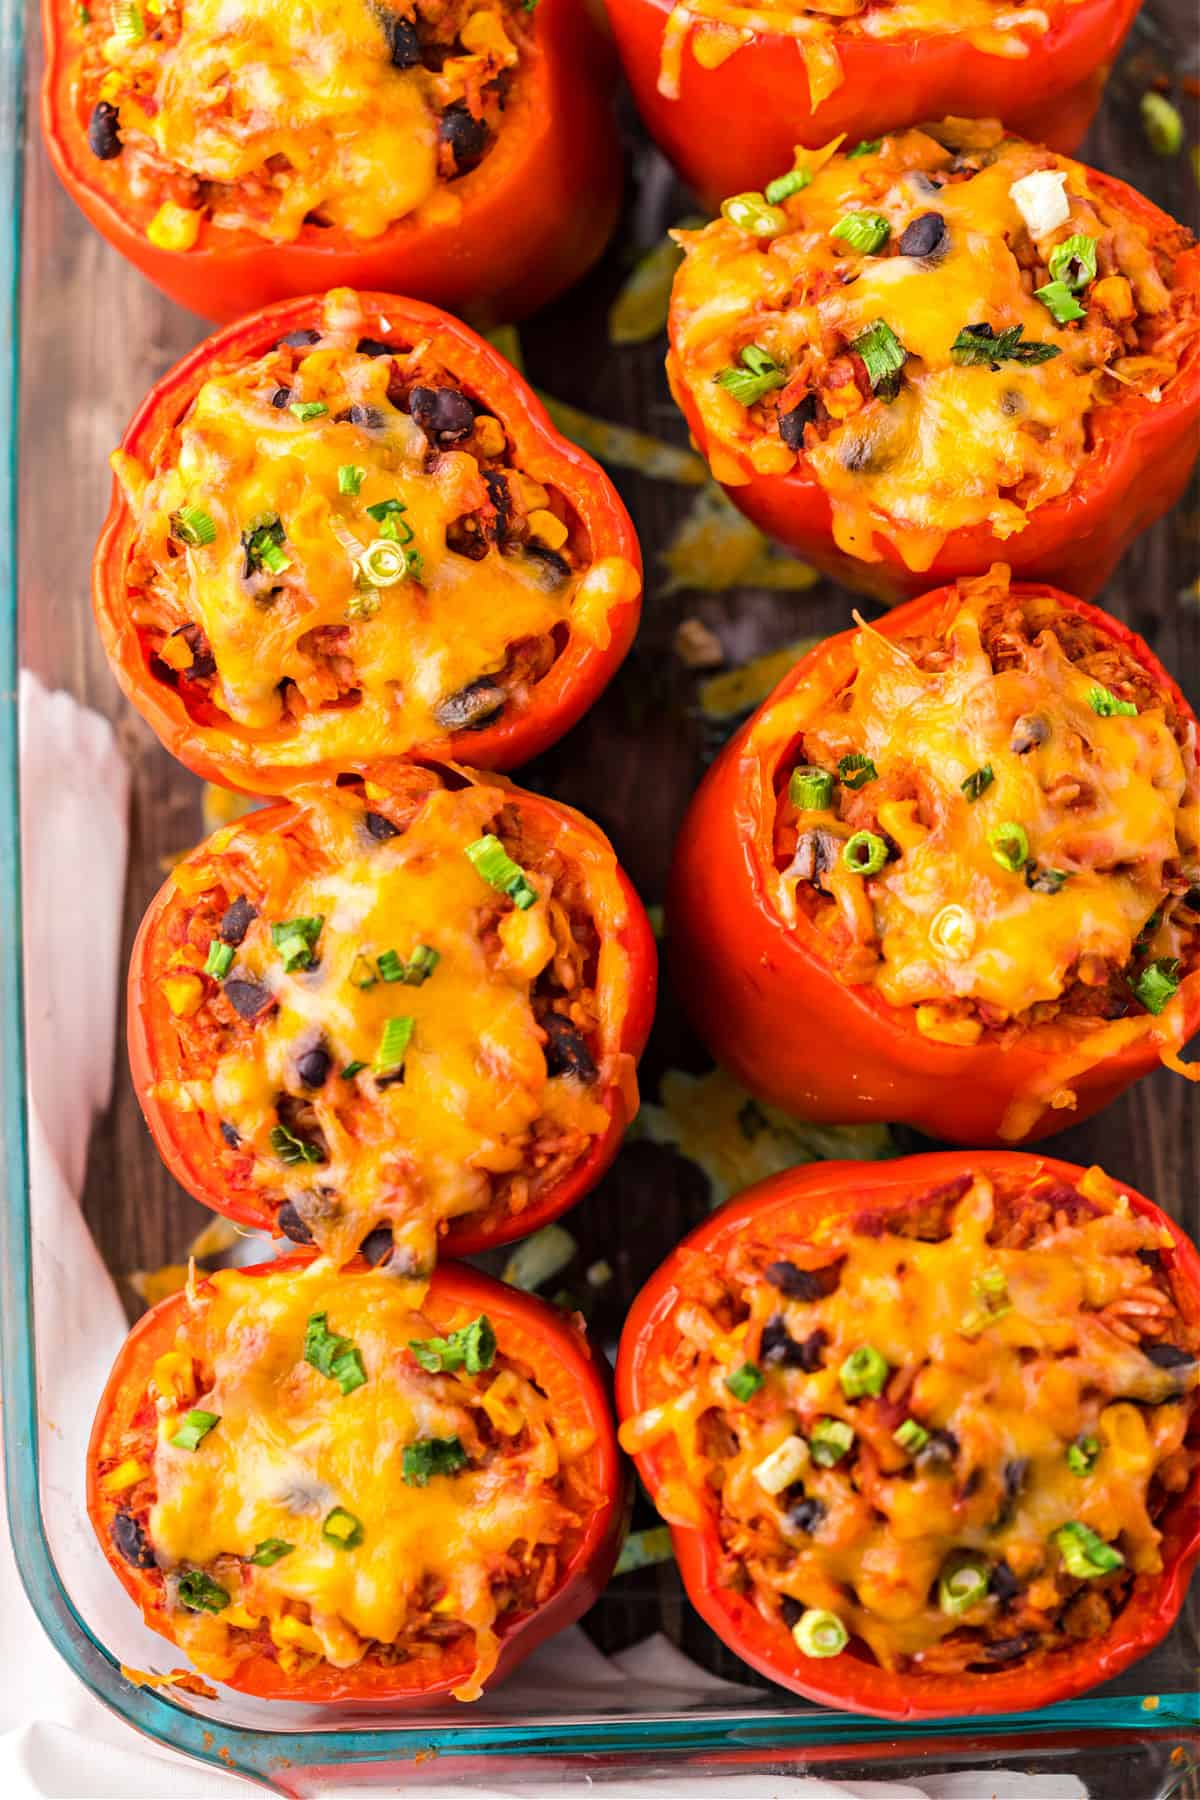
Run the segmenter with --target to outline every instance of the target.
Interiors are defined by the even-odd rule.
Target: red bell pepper
[[[610,46],[581,0],[539,0],[531,49],[506,109],[498,139],[481,163],[446,190],[458,203],[433,222],[402,217],[377,238],[363,240],[336,226],[305,224],[294,242],[278,243],[254,232],[203,223],[197,244],[189,250],[159,249],[145,234],[162,196],[131,196],[120,156],[102,162],[89,150],[79,71],[81,51],[74,0],[41,0],[46,63],[41,109],[43,135],[56,171],[73,199],[106,240],[179,305],[219,324],[276,301],[342,285],[404,292],[490,324],[534,312],[578,279],[600,255],[616,221],[621,192],[621,162],[610,102]]]
[[[451,1219],[437,1246],[441,1255],[468,1255],[526,1236],[562,1214],[595,1186],[612,1162],[637,1108],[636,1068],[654,1016],[657,950],[643,906],[600,830],[572,808],[494,777],[459,769],[451,780],[502,788],[522,830],[566,866],[590,918],[598,943],[595,995],[598,1024],[595,1062],[606,1078],[599,1098],[610,1119],[576,1163],[531,1196],[520,1211],[487,1210]],[[132,950],[127,997],[129,1058],[133,1083],[157,1148],[172,1175],[201,1202],[225,1216],[255,1229],[279,1230],[275,1209],[253,1177],[252,1161],[225,1139],[218,1117],[165,1100],[159,1085],[207,1072],[186,1066],[175,1017],[165,995],[164,978],[179,967],[175,954],[184,938],[190,901],[184,887],[189,866],[221,855],[210,840],[184,859],[148,908]],[[323,791],[313,788],[293,802],[275,804],[240,821],[235,830],[240,838],[273,840],[287,849],[290,833],[302,827],[306,805],[320,809]]]
[[[404,349],[427,341],[431,356],[504,425],[515,466],[561,493],[583,528],[590,563],[615,558],[607,643],[591,642],[572,629],[555,660],[521,707],[509,705],[493,723],[432,737],[423,743],[358,745],[348,727],[345,753],[334,762],[288,765],[262,756],[263,731],[242,729],[216,707],[187,698],[160,665],[156,671],[131,607],[126,574],[136,534],[133,515],[118,482],[95,553],[92,606],[112,669],[126,695],[170,752],[202,778],[255,793],[288,792],[297,782],[354,766],[356,751],[374,761],[382,754],[466,761],[477,767],[510,768],[544,751],[583,715],[614,675],[635,636],[640,614],[641,555],[631,519],[607,476],[587,455],[558,433],[530,388],[502,356],[462,322],[420,302],[381,294],[357,295],[366,333]],[[289,332],[315,327],[321,316],[321,296],[273,306],[212,336],[170,370],[140,405],[122,441],[121,451],[148,464],[217,367],[253,362]]]
[[[634,1457],[642,1480],[669,1518],[684,1491],[701,1502],[698,1524],[671,1523],[674,1551],[690,1600],[708,1624],[737,1655],[766,1677],[821,1704],[903,1721],[1035,1710],[1076,1696],[1120,1673],[1164,1638],[1179,1613],[1200,1549],[1200,1470],[1194,1472],[1186,1492],[1172,1495],[1159,1524],[1163,1532],[1161,1573],[1135,1576],[1129,1598],[1103,1635],[1030,1655],[1017,1667],[954,1674],[887,1671],[854,1642],[839,1656],[817,1661],[802,1654],[779,1617],[769,1618],[729,1578],[730,1553],[718,1534],[716,1507],[710,1495],[694,1496],[675,1438],[668,1434]],[[705,1258],[721,1262],[743,1237],[805,1239],[825,1222],[886,1209],[970,1173],[1026,1178],[1046,1173],[1074,1186],[1085,1174],[1080,1167],[1043,1157],[996,1151],[931,1153],[886,1163],[833,1162],[796,1168],[756,1184],[713,1214],[677,1246],[638,1294],[623,1330],[616,1375],[619,1416],[627,1421],[669,1398],[660,1375],[681,1345],[675,1308],[694,1288]],[[1149,1200],[1120,1183],[1134,1212],[1153,1221],[1171,1247],[1161,1252],[1181,1314],[1193,1329],[1200,1325],[1200,1254],[1178,1226]]]
[[[535,1608],[501,1626],[500,1661],[485,1686],[496,1685],[548,1637],[574,1623],[600,1595],[612,1572],[628,1518],[629,1483],[618,1452],[610,1407],[608,1371],[577,1324],[540,1300],[463,1265],[443,1264],[433,1276],[418,1310],[442,1333],[469,1315],[487,1313],[501,1354],[525,1366],[549,1399],[556,1431],[591,1436],[586,1469],[596,1502],[565,1549],[552,1589]],[[162,1570],[133,1566],[114,1543],[114,1521],[128,1507],[128,1490],[107,1489],[103,1476],[129,1457],[151,1461],[159,1418],[149,1387],[156,1359],[177,1349],[190,1305],[185,1291],[161,1301],[138,1322],[122,1347],[100,1400],[87,1457],[87,1511],[107,1561],[152,1630],[173,1641],[175,1634]],[[461,1652],[394,1661],[370,1655],[348,1669],[303,1657],[294,1673],[288,1673],[266,1640],[238,1668],[226,1685],[263,1698],[322,1703],[387,1702],[389,1706],[418,1706],[448,1695],[465,1677]],[[311,1255],[299,1250],[277,1260],[237,1271],[239,1276],[273,1279],[307,1265]],[[342,1272],[347,1283],[362,1277],[366,1267],[358,1261]],[[143,1507],[151,1503],[145,1482],[137,1491]]]
[[[843,133],[851,143],[945,116],[1000,117],[1014,133],[1068,153],[1078,146],[1098,105],[1105,78],[1136,13],[1139,0],[1082,0],[1063,8],[1047,33],[1020,36],[1030,54],[1013,57],[990,54],[974,46],[961,31],[916,38],[876,38],[850,30],[836,35],[843,80],[814,109],[799,43],[784,32],[769,31],[738,13],[739,46],[719,60],[694,55],[701,18],[724,10],[714,5],[701,9],[680,57],[677,96],[663,77],[663,47],[674,0],[606,0],[628,81],[650,133],[693,189],[714,209],[731,192],[759,188],[791,167],[795,145],[816,149]]]
[[[902,1121],[936,1137],[974,1145],[1024,1142],[1065,1128],[1097,1112],[1161,1061],[1154,1018],[1145,1012],[1106,1027],[1116,1041],[1095,1061],[1083,1040],[1051,1024],[1029,1028],[1010,1042],[995,1034],[963,1046],[933,1041],[917,1030],[914,1008],[894,1008],[871,983],[849,986],[835,977],[820,935],[802,916],[791,930],[773,908],[764,875],[773,868],[773,835],[778,786],[796,736],[792,696],[833,694],[853,675],[852,631],[825,640],[799,661],[715,761],[695,796],[677,840],[667,902],[668,942],[680,992],[696,1028],[717,1059],[750,1090],[798,1116],[835,1122]],[[1098,609],[1057,592],[1056,603],[1096,627],[1137,660],[1187,723],[1196,717],[1175,682],[1138,636]],[[883,616],[872,628],[894,639],[932,628],[951,592],[942,588]],[[1184,1043],[1200,1024],[1199,969],[1186,976],[1174,1004]]]

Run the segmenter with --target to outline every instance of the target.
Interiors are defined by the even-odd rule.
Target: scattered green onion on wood
[[[614,1576],[618,1576],[674,1560],[670,1529],[664,1525],[629,1533],[624,1540],[614,1571]]]

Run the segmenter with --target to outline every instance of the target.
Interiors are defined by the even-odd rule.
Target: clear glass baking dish
[[[52,1341],[53,1318],[35,1317],[24,1089],[16,672],[19,663],[119,720],[123,711],[91,633],[86,571],[107,491],[106,455],[146,385],[202,333],[97,241],[54,183],[34,131],[23,160],[23,95],[36,93],[39,46],[25,43],[19,0],[0,0],[0,320],[6,379],[0,532],[0,1134],[5,1190],[0,1302],[6,1463],[13,1539],[31,1600],[45,1629],[71,1668],[113,1711],[151,1738],[285,1793],[524,1782],[547,1789],[670,1773],[683,1788],[792,1775],[920,1780],[959,1771],[953,1793],[986,1800],[996,1768],[1081,1776],[1095,1796],[1192,1794],[1200,1745],[1200,1630],[1195,1597],[1166,1644],[1118,1681],[1077,1702],[1014,1718],[904,1727],[818,1709],[750,1678],[690,1612],[669,1564],[617,1579],[586,1622],[594,1644],[614,1653],[659,1630],[713,1675],[748,1684],[739,1694],[615,1684],[610,1693],[520,1676],[477,1707],[401,1717],[261,1704],[226,1692],[213,1699],[133,1685],[121,1667],[163,1666],[163,1647],[136,1619],[80,1522],[83,1444],[47,1427],[38,1407],[38,1361]],[[696,678],[671,651],[675,630],[685,616],[709,626],[733,664],[846,622],[849,599],[826,583],[801,596],[765,586],[682,593],[659,581],[654,560],[697,492],[626,471],[619,478],[643,534],[652,595],[639,647],[615,689],[569,740],[523,777],[585,807],[611,830],[648,901],[659,898],[669,837],[720,722],[698,711]],[[681,436],[661,375],[661,344],[615,351],[606,339],[604,313],[629,264],[618,248],[588,285],[522,333],[531,376],[563,399],[665,436]],[[616,1272],[595,1306],[594,1329],[610,1349],[627,1299],[662,1254],[709,1202],[694,1164],[641,1140],[571,1220],[581,1269],[602,1256]],[[178,1259],[203,1217],[159,1169],[118,1058],[116,1100],[95,1141],[84,1206],[113,1274]],[[1199,1232],[1195,1095],[1163,1075],[1060,1142],[1063,1154],[1130,1176]],[[1185,682],[1200,675],[1200,609],[1174,600],[1195,573],[1195,513],[1186,507],[1137,546],[1106,599],[1141,629]],[[1187,0],[1154,5],[1113,86],[1090,150],[1181,216],[1196,199],[1184,161],[1156,163],[1139,139],[1131,97],[1189,36]],[[125,717],[119,729],[134,771],[127,939],[169,856],[200,835],[198,786]],[[665,168],[630,128],[635,179],[624,244],[646,247],[687,209]],[[667,993],[644,1073],[651,1097],[665,1067],[703,1068]]]

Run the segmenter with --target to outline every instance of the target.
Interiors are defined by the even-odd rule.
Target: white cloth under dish
[[[97,1389],[126,1330],[122,1309],[78,1208],[91,1124],[108,1103],[114,1062],[123,891],[128,843],[129,774],[109,724],[63,694],[50,694],[27,673],[21,683],[25,949],[36,1302],[54,1322],[54,1353],[41,1372],[42,1400],[54,1428],[81,1438]],[[0,1533],[0,1792],[6,1800],[161,1800],[215,1800],[262,1791],[243,1780],[149,1745],[97,1702],[51,1648],[26,1601],[7,1536]],[[714,1774],[706,1779],[689,1770],[685,1783],[665,1778],[595,1784],[598,1800],[666,1800],[669,1796],[803,1800],[1087,1800],[1075,1778],[981,1771],[895,1783],[865,1779],[846,1786],[811,1777]],[[725,1692],[736,1702],[747,1692],[704,1673],[660,1636],[608,1660],[576,1628],[558,1638],[524,1666],[526,1695],[568,1690],[580,1711],[654,1705],[670,1710],[693,1706],[701,1693]],[[423,1800],[542,1799],[569,1791],[550,1782],[485,1787],[456,1781],[452,1788],[419,1787]]]

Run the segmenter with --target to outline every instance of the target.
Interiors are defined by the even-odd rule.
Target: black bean
[[[456,389],[416,386],[409,392],[410,415],[427,436],[443,444],[463,439],[472,433],[475,422],[474,410],[466,396]]]
[[[457,174],[463,174],[476,167],[482,158],[488,140],[488,128],[485,121],[474,116],[466,103],[459,101],[449,106],[443,114],[439,126],[439,139],[451,150]]]
[[[1050,734],[1050,726],[1048,721],[1040,715],[1023,715],[1015,721],[1010,739],[1010,748],[1016,755],[1024,755],[1047,740]]]
[[[765,1279],[773,1286],[789,1298],[807,1302],[821,1299],[825,1290],[818,1272],[805,1270],[786,1260],[772,1262],[764,1271]]]
[[[1010,1663],[1024,1656],[1038,1644],[1039,1638],[1037,1632],[1026,1632],[1008,1639],[991,1642],[984,1645],[983,1656],[989,1663],[996,1664]]]
[[[391,1226],[382,1226],[374,1229],[366,1236],[360,1245],[360,1253],[371,1266],[378,1266],[390,1257],[394,1249],[394,1241]]]
[[[760,1361],[773,1366],[805,1368],[805,1346],[790,1335],[783,1317],[777,1313],[765,1322],[760,1339]]]
[[[359,338],[355,348],[357,353],[373,358],[392,355],[392,347],[380,340],[369,337]]]
[[[288,333],[279,340],[279,344],[294,348],[302,348],[311,346],[320,340],[321,333],[313,328],[299,328]]]
[[[392,65],[399,69],[408,69],[419,65],[421,61],[421,47],[415,27],[410,21],[385,11],[380,18],[388,43]]]
[[[1030,1459],[1026,1458],[1009,1459],[1005,1464],[1003,1473],[1004,1491],[1006,1500],[1012,1502],[1024,1491],[1030,1469]]]
[[[334,423],[350,423],[361,428],[377,430],[383,428],[386,423],[385,416],[379,409],[356,403],[334,415]]]
[[[272,392],[270,404],[276,411],[286,409],[292,401],[293,389],[281,386]]]
[[[498,470],[484,470],[484,482],[490,500],[495,512],[495,520],[491,530],[491,535],[501,540],[506,536],[511,522],[511,501],[507,482],[502,472]]]
[[[824,878],[836,864],[841,853],[842,840],[824,827],[814,827],[798,837],[792,869],[798,878],[818,886],[824,886]]]
[[[1138,1260],[1147,1266],[1154,1269],[1162,1269],[1162,1254],[1157,1248],[1139,1248],[1136,1253]]]
[[[319,1045],[304,1053],[298,1060],[296,1067],[299,1079],[307,1088],[318,1088],[323,1086],[328,1076],[332,1059],[327,1049]]]
[[[289,1200],[280,1207],[276,1215],[276,1223],[281,1231],[293,1242],[301,1244],[311,1244],[313,1240],[312,1233],[293,1202]]]
[[[274,998],[269,990],[255,983],[239,979],[231,979],[224,983],[223,992],[239,1016],[249,1021],[256,1019],[274,1003]]]
[[[827,1506],[819,1498],[806,1496],[788,1510],[787,1522],[794,1530],[808,1534],[813,1534],[827,1514]]]
[[[189,679],[204,680],[211,678],[216,672],[216,661],[207,639],[199,625],[193,623],[179,628],[179,632],[187,643],[192,654],[192,662],[185,672]]]
[[[549,1038],[544,1050],[549,1076],[570,1075],[589,1082],[595,1079],[597,1070],[584,1038],[570,1022],[559,1013],[549,1012],[540,1021]]]
[[[558,552],[538,543],[529,543],[524,548],[525,560],[536,564],[539,584],[549,591],[553,591],[569,579],[572,573],[570,565]]]
[[[790,1630],[798,1623],[805,1610],[802,1603],[788,1595],[781,1595],[780,1600],[780,1615],[785,1626]]]
[[[131,1566],[138,1569],[150,1569],[156,1567],[156,1560],[141,1523],[129,1513],[119,1512],[114,1517],[111,1528],[112,1541],[122,1559]]]
[[[218,934],[224,943],[238,947],[243,941],[249,926],[257,916],[257,910],[243,895],[239,895],[230,905],[223,916],[218,929]]]
[[[448,549],[459,555],[476,562],[482,561],[488,554],[489,546],[488,540],[484,533],[480,519],[474,514],[461,517],[447,527],[445,541]]]
[[[916,258],[927,258],[936,254],[943,245],[946,234],[945,220],[939,212],[929,212],[920,215],[909,223],[900,238],[898,247],[901,255]]]
[[[957,1455],[959,1447],[958,1440],[952,1432],[942,1429],[932,1431],[928,1442],[916,1456],[917,1467],[927,1471],[943,1472],[951,1468]]]
[[[828,1343],[828,1335],[824,1329],[818,1328],[800,1343],[803,1359],[800,1365],[806,1373],[814,1373],[823,1366],[825,1349]]]
[[[400,828],[383,815],[372,811],[367,811],[364,815],[364,822],[371,837],[377,841],[385,842],[401,834]]]
[[[1144,1355],[1157,1366],[1164,1369],[1178,1368],[1196,1361],[1192,1353],[1171,1343],[1143,1341],[1140,1347]]]
[[[480,677],[438,704],[434,712],[435,722],[445,730],[479,729],[491,720],[505,705],[507,698],[506,690],[496,685],[490,677]]]
[[[989,1590],[1004,1607],[1008,1605],[1021,1593],[1021,1584],[1007,1563],[1002,1560],[993,1565],[989,1579]]]
[[[778,428],[781,439],[788,448],[797,451],[803,447],[805,426],[815,422],[817,406],[816,397],[811,394],[805,396],[798,404],[787,412],[779,414]]]
[[[222,1121],[220,1125],[221,1136],[230,1148],[238,1148],[241,1141],[239,1132],[231,1123]]]
[[[94,107],[87,129],[87,139],[90,150],[100,160],[110,160],[120,155],[123,147],[119,132],[119,110],[109,102],[101,100]]]

